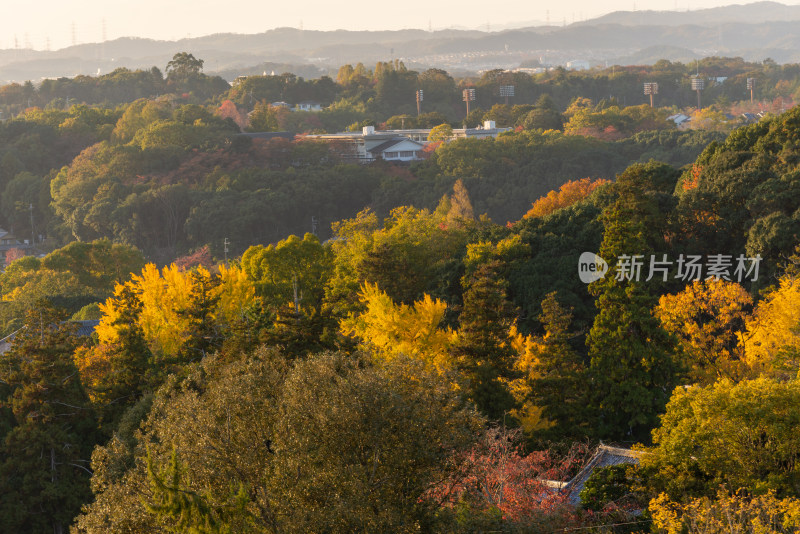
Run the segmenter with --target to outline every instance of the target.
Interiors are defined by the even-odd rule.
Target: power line
[[[555,530],[551,531],[551,534],[554,534],[562,532],[569,532],[582,530],[595,529],[599,527],[613,527],[647,523],[651,523],[653,519],[646,519],[648,520],[643,520],[610,524],[596,525],[592,526],[578,527],[569,527],[562,529]]]

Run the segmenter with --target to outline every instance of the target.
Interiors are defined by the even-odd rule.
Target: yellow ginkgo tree
[[[395,304],[391,298],[375,284],[365,282],[361,288],[359,299],[366,309],[363,313],[351,315],[340,323],[340,329],[343,334],[359,338],[364,346],[372,350],[382,358],[391,359],[402,354],[415,357],[425,361],[438,370],[444,371],[452,367],[447,353],[455,335],[453,331],[442,326],[447,306],[446,302],[426,296],[410,305]]]
[[[796,376],[800,367],[798,355],[800,348],[800,279],[789,275],[781,277],[778,287],[764,298],[757,306],[752,317],[747,323],[747,333],[744,339],[745,352],[748,363],[754,368],[763,372],[788,371],[791,375]]]

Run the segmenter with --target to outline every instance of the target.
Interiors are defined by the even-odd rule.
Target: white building
[[[388,130],[384,131],[375,130],[374,126],[362,127],[362,132],[345,132],[334,134],[306,135],[305,139],[313,139],[335,143],[343,143],[342,157],[355,159],[364,163],[368,163],[381,159],[389,161],[404,162],[418,161],[422,159],[422,151],[428,143],[427,139],[430,133],[431,129]],[[453,129],[453,138],[495,138],[501,133],[512,130],[511,128],[497,128],[494,121],[485,121],[481,128]]]
[[[480,139],[491,138],[496,138],[499,134],[512,130],[512,128],[497,128],[495,121],[484,121],[483,125],[476,128],[454,129],[453,134],[454,138],[476,138]]]
[[[566,68],[569,70],[588,70],[590,67],[590,63],[585,60],[573,60],[566,63]]]
[[[297,111],[318,112],[322,111],[322,107],[319,102],[311,101],[303,101],[295,105],[292,111]]]
[[[406,138],[394,138],[373,147],[367,151],[371,156],[373,160],[382,159],[388,161],[403,162],[407,162],[419,160],[421,152],[425,145],[422,143]]]

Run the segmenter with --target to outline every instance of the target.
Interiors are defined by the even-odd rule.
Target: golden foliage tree
[[[705,384],[712,383],[719,378],[741,379],[746,371],[743,350],[740,340],[752,301],[750,296],[742,286],[734,282],[712,279],[703,281],[697,280],[676,295],[665,295],[661,297],[655,312],[665,330],[675,335],[679,339],[692,382]]]
[[[147,264],[140,275],[134,275],[129,283],[117,286],[114,297],[119,298],[127,286],[136,294],[142,305],[136,320],[150,349],[157,358],[174,358],[198,328],[198,315],[186,312],[197,304],[193,300],[199,291],[207,291],[211,307],[208,314],[213,321],[222,326],[232,323],[243,314],[246,309],[255,303],[255,289],[251,281],[242,270],[236,267],[220,267],[218,275],[213,275],[203,267],[188,271],[183,271],[173,264],[160,270],[153,264]],[[96,330],[101,345],[113,345],[119,342],[119,317],[121,312],[113,298],[100,305],[103,316]]]
[[[782,277],[777,288],[766,296],[758,305],[747,325],[747,334],[745,338],[745,351],[748,363],[758,370],[775,372],[788,371],[795,376],[798,371],[798,352],[800,348],[800,279],[787,275]]]
[[[443,371],[451,367],[447,352],[454,339],[454,332],[441,326],[447,307],[446,303],[438,299],[433,299],[428,295],[410,305],[395,304],[390,297],[375,284],[365,282],[362,286],[359,299],[366,309],[362,314],[352,315],[340,323],[341,333],[361,339],[363,344],[383,358],[392,359],[400,355],[407,355],[424,361],[438,370]]]
[[[715,501],[705,497],[691,500],[687,505],[670,501],[667,495],[662,493],[650,502],[649,510],[653,520],[653,532],[661,534],[720,534],[738,532],[745,533],[774,534],[796,532],[800,526],[800,500],[792,498],[778,499],[773,492],[758,496],[751,496],[743,492],[732,495],[720,492]]]

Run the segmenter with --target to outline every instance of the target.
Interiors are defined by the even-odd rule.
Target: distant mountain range
[[[687,25],[714,26],[720,24],[742,22],[754,24],[759,23],[778,21],[793,21],[800,20],[800,6],[789,6],[777,2],[763,1],[754,3],[733,5],[723,7],[686,11],[618,11],[587,21],[576,23],[576,25],[616,24],[627,26],[678,26]]]
[[[335,72],[341,64],[361,62],[370,65],[377,61],[401,58],[411,68],[441,67],[458,74],[492,68],[512,68],[533,62],[556,65],[579,59],[594,64],[649,64],[661,59],[685,61],[709,55],[742,57],[755,62],[769,57],[780,63],[800,62],[800,6],[788,6],[772,1],[694,11],[648,11],[616,12],[595,19],[562,26],[538,26],[490,32],[477,30],[315,31],[281,28],[250,35],[225,33],[173,41],[161,41],[138,38],[122,38],[102,43],[76,45],[56,51],[0,50],[0,82],[34,80],[51,77],[106,73],[118,67],[137,68],[164,67],[176,52],[187,51],[204,60],[206,73],[218,73],[231,81],[236,75],[290,71],[307,78]]]

